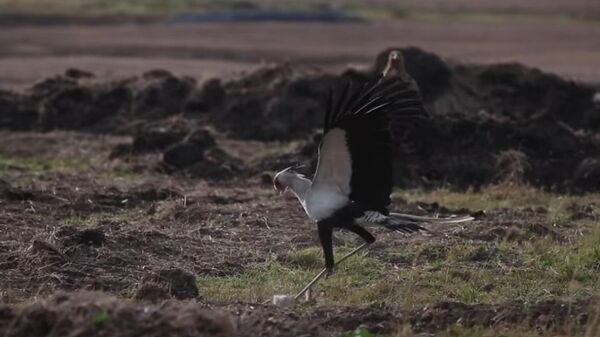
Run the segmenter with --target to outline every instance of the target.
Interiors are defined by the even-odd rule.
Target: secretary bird
[[[470,216],[446,218],[427,217],[389,212],[393,168],[392,135],[390,130],[392,122],[421,115],[425,112],[416,82],[406,73],[402,54],[396,50],[389,53],[387,66],[376,80],[358,86],[349,81],[330,92],[324,123],[324,134],[319,148],[317,169],[312,180],[287,168],[277,173],[273,181],[274,188],[282,194],[289,190],[297,197],[308,216],[317,223],[319,240],[324,253],[325,267],[294,299],[297,299],[325,274],[329,274],[335,266],[332,241],[334,227],[344,229],[359,235],[366,242],[338,261],[339,263],[374,242],[375,238],[365,227],[378,226],[406,234],[425,230],[422,224],[435,223],[454,223],[474,220]]]

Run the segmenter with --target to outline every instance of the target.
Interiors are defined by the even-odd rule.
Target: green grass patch
[[[342,337],[375,337],[380,336],[373,333],[369,330],[368,329],[363,327],[360,327],[356,329],[343,335]]]
[[[77,226],[83,226],[89,221],[86,218],[78,215],[74,215],[63,219],[63,223],[66,225],[79,227]]]
[[[386,250],[388,256],[408,262],[393,266],[366,254],[360,254],[343,263],[331,277],[320,282],[314,290],[323,293],[328,303],[344,305],[355,305],[381,303],[406,308],[413,308],[441,301],[457,301],[470,304],[481,303],[493,303],[516,300],[531,301],[554,298],[573,299],[588,297],[600,292],[600,230],[594,230],[575,244],[562,244],[547,240],[521,243],[505,242],[450,242],[443,244],[436,242],[419,243]],[[273,261],[252,267],[240,274],[226,277],[201,277],[199,283],[205,297],[212,301],[261,301],[270,299],[273,294],[295,294],[322,268],[322,255],[319,246],[290,252],[283,262]],[[351,248],[342,247],[336,255],[338,259]]]
[[[52,171],[59,171],[72,172],[83,168],[90,165],[90,160],[87,158],[59,159],[61,158],[50,159],[30,157],[26,157],[12,156],[4,154],[0,154],[0,173],[12,170],[25,170],[34,173],[40,173]]]
[[[571,281],[583,284],[587,284],[591,282],[599,282],[600,268],[600,227],[596,227],[591,232],[587,233],[577,245],[557,245],[547,240],[543,240],[531,243],[523,250],[532,263],[544,268],[552,270],[563,281],[567,282]]]
[[[576,204],[582,205],[591,204],[600,204],[600,193],[590,193],[582,195],[561,195],[544,191],[531,187],[521,187],[497,185],[487,187],[478,191],[472,190],[458,192],[447,189],[425,190],[397,190],[392,194],[392,198],[401,198],[410,202],[417,202],[438,203],[446,207],[458,209],[463,208],[474,210],[486,210],[502,208],[521,209],[542,207],[547,210],[549,220],[558,223],[564,222],[571,214],[570,206]]]
[[[290,262],[285,264],[274,261],[261,264],[250,268],[241,274],[223,277],[208,276],[199,278],[199,285],[205,297],[214,301],[261,301],[270,299],[274,294],[295,294],[318,273],[324,264],[318,248],[314,247],[290,253]],[[380,262],[365,255],[357,254],[344,262],[331,277],[322,281],[319,285],[319,289],[331,294],[334,301],[358,304],[365,301],[364,297],[374,292],[368,290],[369,285],[384,276],[384,265]],[[338,260],[352,248],[340,248],[336,254]],[[355,291],[360,289],[364,291]]]

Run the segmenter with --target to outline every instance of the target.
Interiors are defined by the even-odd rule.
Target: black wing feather
[[[366,209],[374,210],[387,214],[387,207],[390,203],[390,195],[392,191],[392,143],[390,131],[390,120],[392,114],[408,114],[414,105],[422,104],[419,96],[410,87],[410,83],[404,82],[397,78],[387,79],[380,78],[374,81],[358,86],[354,85],[348,81],[329,94],[332,102],[328,103],[328,110],[325,115],[324,132],[337,128],[343,129],[346,133],[346,139],[352,162],[351,192],[350,199],[361,204]],[[402,116],[393,116],[397,118]]]

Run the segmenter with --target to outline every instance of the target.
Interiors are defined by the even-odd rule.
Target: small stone
[[[274,295],[273,298],[272,303],[277,306],[282,307],[289,307],[293,305],[294,303],[294,297],[289,295]]]

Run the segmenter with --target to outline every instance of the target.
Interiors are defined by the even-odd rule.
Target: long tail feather
[[[390,213],[390,217],[394,219],[410,221],[417,223],[458,223],[472,221],[476,219],[472,216],[469,215],[467,216],[438,217],[420,216],[401,213]]]
[[[437,217],[421,216],[399,213],[390,213],[385,222],[379,224],[390,230],[402,233],[411,233],[421,231],[427,232],[426,228],[421,226],[425,224],[445,224],[460,223],[475,220],[475,218],[471,216],[465,216],[447,217],[441,218]]]
[[[389,219],[391,220],[380,224],[382,226],[390,230],[398,232],[405,234],[408,234],[421,231],[427,231],[427,229],[414,222],[407,221],[401,220]]]

